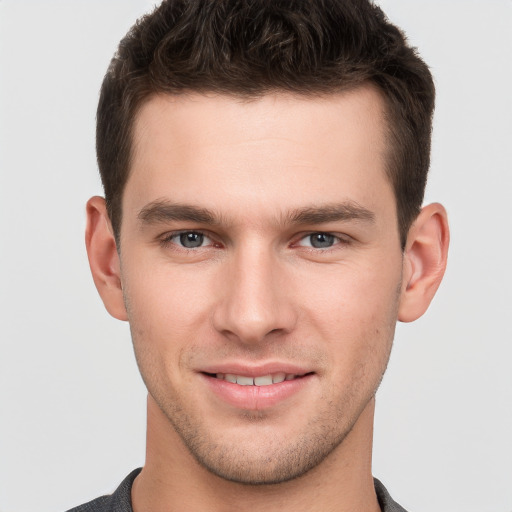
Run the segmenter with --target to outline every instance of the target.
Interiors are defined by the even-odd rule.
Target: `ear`
[[[120,320],[127,320],[127,315],[124,303],[121,281],[120,268],[120,262],[112,227],[106,208],[105,200],[101,197],[95,196],[88,201],[86,206],[87,220],[86,235],[85,239],[89,262],[94,282],[108,312],[114,317]]]
[[[403,280],[400,304],[398,314],[398,319],[403,322],[410,322],[416,320],[425,313],[440,284],[446,268],[449,242],[449,231],[446,211],[442,205],[435,203],[424,207],[411,227],[408,234],[404,255]]]

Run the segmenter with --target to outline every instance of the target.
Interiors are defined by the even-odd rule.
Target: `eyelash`
[[[200,249],[203,249],[209,246],[202,246],[195,248],[188,248],[178,244],[172,242],[173,239],[182,235],[189,234],[193,234],[202,236],[212,241],[214,246],[219,244],[215,244],[211,236],[206,233],[202,231],[194,230],[182,230],[165,234],[160,240],[160,245],[165,248],[166,248],[172,245],[178,247],[178,250],[196,252]]]
[[[342,245],[346,245],[348,242],[347,238],[336,235],[330,232],[320,231],[316,231],[302,235],[294,245],[297,245],[301,242],[305,240],[310,239],[310,244],[312,243],[311,238],[316,235],[322,235],[330,238],[331,236],[333,239],[333,245],[326,247],[315,247],[312,245],[299,245],[302,249],[309,250],[315,252],[328,252],[332,250],[336,250],[337,246]]]
[[[165,234],[160,240],[159,242],[162,247],[166,248],[170,246],[174,246],[178,248],[177,250],[189,252],[196,252],[201,249],[204,249],[211,246],[215,248],[220,248],[221,244],[216,242],[209,234],[199,230],[182,230]],[[290,245],[293,247],[297,246],[302,248],[304,250],[319,253],[326,253],[336,249],[337,246],[350,244],[350,238],[346,235],[342,236],[326,231],[314,231],[302,234]],[[206,246],[200,246],[196,248],[189,248],[174,242],[173,244],[172,240],[184,234],[190,234],[199,235],[209,239],[212,243]],[[300,242],[314,235],[324,235],[334,238],[334,244],[331,246],[323,248],[319,248],[311,246],[299,245]]]

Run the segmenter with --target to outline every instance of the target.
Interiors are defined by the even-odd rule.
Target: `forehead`
[[[308,97],[282,93],[269,94],[257,99],[245,100],[231,96],[194,94],[180,96],[156,95],[146,102],[138,113],[134,126],[132,170],[126,188],[123,208],[140,208],[146,202],[162,198],[189,204],[199,202],[203,207],[229,209],[228,198],[243,197],[246,206],[269,207],[284,203],[291,208],[314,202],[334,202],[342,200],[373,203],[384,191],[391,192],[385,172],[385,145],[384,103],[378,91],[370,85],[346,92],[318,97]]]

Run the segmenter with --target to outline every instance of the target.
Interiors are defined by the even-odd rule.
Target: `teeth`
[[[236,383],[243,386],[252,385],[254,385],[254,379],[251,377],[240,376],[236,376]]]
[[[277,373],[279,374],[275,374],[272,378],[272,382],[275,383],[279,383],[284,381],[286,377],[286,374],[284,373]]]
[[[254,378],[254,384],[257,386],[264,386],[271,385],[273,382],[271,374],[266,376],[263,376]]]
[[[245,386],[251,385],[262,386],[268,386],[268,385],[280,383],[286,380],[287,381],[292,380],[296,378],[296,374],[286,374],[282,372],[276,374],[254,377],[250,377],[232,374],[217,373],[216,376],[218,379],[225,380],[230,383],[234,383]]]

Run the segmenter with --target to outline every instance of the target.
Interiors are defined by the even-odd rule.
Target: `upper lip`
[[[303,375],[314,372],[311,368],[291,363],[283,362],[269,362],[261,364],[251,364],[236,362],[222,362],[224,363],[212,364],[201,368],[198,372],[212,374],[231,374],[251,377],[255,377],[280,373],[299,375]]]

